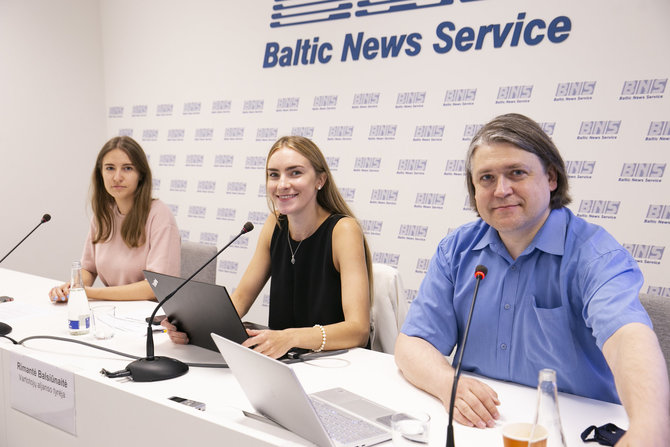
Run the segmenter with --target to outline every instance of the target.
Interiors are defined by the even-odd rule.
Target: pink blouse
[[[81,263],[84,269],[99,277],[105,286],[113,286],[124,285],[144,280],[143,269],[175,276],[180,276],[180,260],[181,240],[175,218],[168,207],[158,199],[153,199],[145,227],[146,241],[141,247],[129,248],[124,242],[120,234],[120,229],[125,216],[120,213],[117,207],[114,207],[114,233],[109,240],[92,245],[92,237],[95,233],[95,219],[91,219],[90,229],[83,251]]]

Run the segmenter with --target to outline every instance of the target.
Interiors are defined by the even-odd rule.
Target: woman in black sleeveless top
[[[290,348],[303,348],[318,351],[364,346],[368,343],[370,323],[370,301],[372,287],[371,256],[361,228],[336,186],[323,155],[317,146],[307,138],[297,136],[281,137],[270,149],[266,162],[266,185],[268,202],[272,210],[261,231],[255,252],[238,286],[231,297],[240,316],[245,315],[271,276],[269,323],[270,330],[248,330],[250,338],[242,344],[274,358],[282,357]],[[169,330],[170,338],[177,343],[188,342],[185,334]]]

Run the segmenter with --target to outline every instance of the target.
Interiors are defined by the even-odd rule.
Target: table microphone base
[[[12,330],[11,326],[7,325],[6,323],[0,322],[0,336],[4,336],[7,335],[12,332]]]
[[[186,364],[173,358],[156,356],[150,359],[146,358],[139,359],[129,364],[126,368],[135,382],[148,382],[165,380],[178,377],[185,374],[189,368]]]

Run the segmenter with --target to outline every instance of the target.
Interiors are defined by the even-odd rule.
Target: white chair
[[[374,263],[373,268],[374,298],[371,313],[371,348],[376,351],[394,353],[395,342],[405,318],[409,307],[398,271],[394,268],[384,264]]]
[[[189,241],[182,241],[181,246],[181,278],[187,278],[191,275],[206,262],[215,255],[217,251],[217,247],[212,245],[206,245]],[[213,260],[200,272],[192,279],[197,281],[216,284],[216,260]]]

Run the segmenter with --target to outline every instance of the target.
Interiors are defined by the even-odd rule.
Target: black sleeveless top
[[[333,264],[332,235],[333,228],[344,215],[330,215],[311,236],[303,240],[298,249],[299,242],[289,239],[295,256],[295,264],[291,263],[291,252],[288,239],[288,221],[284,218],[281,222],[281,227],[275,227],[272,237],[270,250],[271,258],[271,278],[269,320],[268,324],[271,329],[278,330],[289,328],[311,327],[317,324],[326,325],[344,321],[342,306],[340,275]]]

